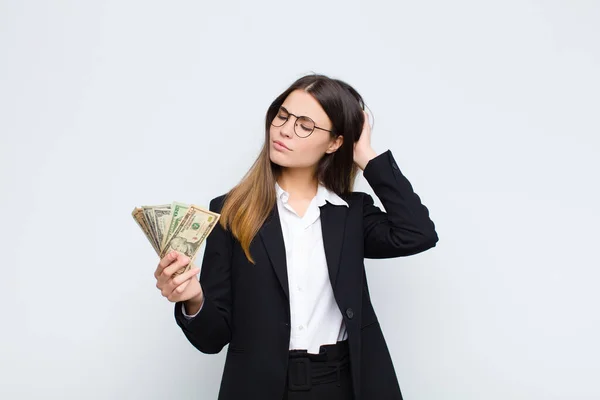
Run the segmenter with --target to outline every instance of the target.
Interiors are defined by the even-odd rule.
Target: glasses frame
[[[271,122],[271,125],[277,127],[281,127],[285,125],[288,121],[290,119],[289,116],[293,116],[297,119],[294,122],[294,131],[295,135],[301,138],[305,138],[309,137],[313,133],[315,129],[318,129],[332,133],[334,131],[323,128],[317,126],[313,119],[307,116],[297,116],[286,109],[282,106],[280,106]],[[306,136],[301,136],[297,133],[296,128],[297,124],[295,123],[301,118],[305,118],[309,120],[313,123],[314,127],[312,131]],[[289,115],[281,125],[275,125],[273,122],[278,116],[282,108]]]

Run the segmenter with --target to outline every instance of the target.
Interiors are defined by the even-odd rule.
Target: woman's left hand
[[[368,114],[363,109],[364,119],[363,129],[358,141],[354,145],[354,161],[358,166],[363,171],[369,161],[377,155],[371,146],[371,128],[369,122]]]

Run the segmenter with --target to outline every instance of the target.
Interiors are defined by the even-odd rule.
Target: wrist
[[[362,154],[360,154],[357,158],[356,162],[360,169],[364,171],[365,168],[369,161],[376,157],[377,153],[371,148],[370,148],[360,153]]]
[[[200,307],[202,304],[204,300],[203,295],[204,294],[200,293],[199,294],[183,302],[186,304],[186,309],[187,307],[187,306],[196,307]]]
[[[185,313],[190,315],[194,315],[198,313],[198,312],[201,308],[203,304],[204,300],[203,296],[201,294],[184,302]]]

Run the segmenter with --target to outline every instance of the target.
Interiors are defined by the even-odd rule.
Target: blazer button
[[[392,166],[393,168],[397,170],[398,170],[398,167],[396,163],[394,162],[393,161]]]
[[[353,308],[349,308],[346,310],[346,314],[349,319],[352,319],[354,315],[354,313],[352,309]]]

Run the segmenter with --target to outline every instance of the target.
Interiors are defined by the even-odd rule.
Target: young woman
[[[209,209],[221,214],[220,222],[207,238],[201,269],[195,267],[177,277],[172,274],[191,260],[177,252],[165,256],[157,266],[155,277],[162,294],[175,304],[175,319],[190,343],[203,353],[218,353],[229,343],[219,394],[219,400],[344,399],[365,400],[402,398],[392,361],[371,301],[364,266],[364,258],[388,258],[414,255],[436,246],[438,237],[428,211],[398,166],[390,150],[377,154],[370,145],[371,133],[362,97],[346,82],[314,74],[300,78],[273,101],[266,113],[265,143],[256,161],[241,182],[227,193],[211,200]],[[387,211],[378,208],[369,194],[352,190],[358,168]]]

